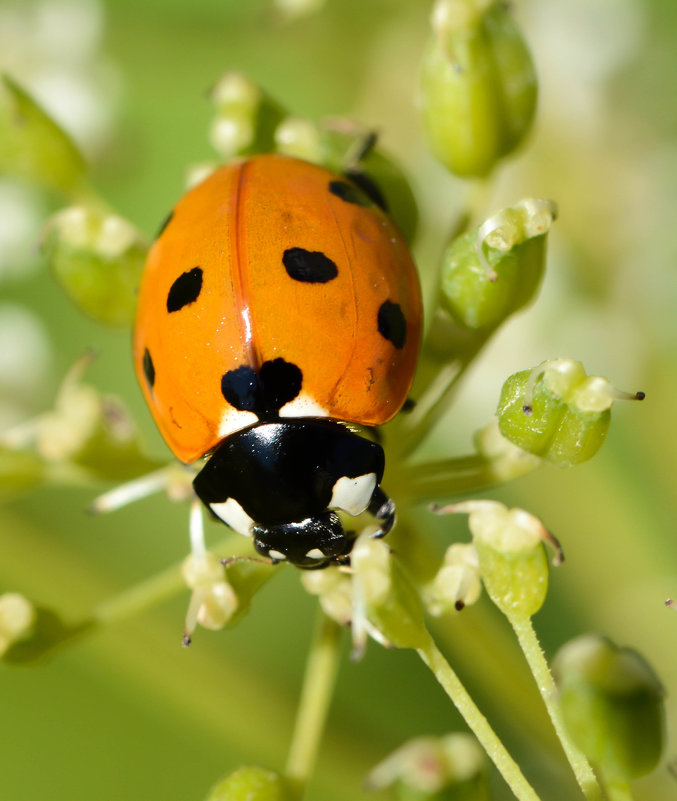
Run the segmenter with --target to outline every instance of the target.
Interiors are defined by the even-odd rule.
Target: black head
[[[258,525],[251,527],[255,550],[260,554],[278,561],[286,560],[298,567],[306,569],[322,568],[343,561],[340,557],[345,557],[350,553],[354,540],[354,535],[346,533],[337,515],[331,511],[296,522],[274,525],[265,527]]]

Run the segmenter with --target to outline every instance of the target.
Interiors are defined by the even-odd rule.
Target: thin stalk
[[[427,644],[417,650],[424,662],[431,670],[499,771],[517,799],[521,801],[540,801],[538,796],[487,721],[476,705],[455,673],[430,637]]]
[[[302,799],[315,764],[321,738],[334,689],[340,654],[341,636],[341,629],[338,624],[320,611],[306,666],[301,697],[297,713],[285,774],[296,797]]]
[[[508,613],[507,617],[512,626],[531,671],[566,756],[582,791],[588,801],[602,801],[605,796],[587,759],[571,740],[564,726],[557,700],[557,688],[529,616]],[[629,796],[618,795],[617,800],[629,798]],[[611,799],[617,798],[611,795]]]

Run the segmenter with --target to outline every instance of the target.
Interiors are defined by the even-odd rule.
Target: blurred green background
[[[677,6],[666,0],[523,0],[515,5],[539,73],[540,103],[534,135],[485,192],[486,214],[528,195],[554,198],[562,214],[551,235],[548,271],[539,302],[504,328],[469,375],[458,401],[434,436],[431,456],[466,452],[474,430],[490,418],[505,376],[549,357],[572,356],[624,389],[647,391],[645,404],[617,406],[608,442],[595,460],[571,472],[550,468],[486,495],[537,513],[563,542],[568,561],[552,575],[549,598],[535,622],[548,656],[578,632],[599,631],[642,651],[669,689],[677,685],[677,618],[662,602],[677,591],[676,497],[677,453],[673,407],[677,384],[677,225],[677,112],[673,86],[677,71]],[[466,201],[467,186],[445,174],[426,151],[416,110],[418,65],[427,34],[430,3],[404,0],[329,0],[315,13],[284,20],[271,0],[49,0],[0,2],[0,67],[25,84],[77,138],[93,162],[96,185],[115,208],[151,236],[183,189],[186,167],[213,158],[206,136],[211,114],[206,91],[228,68],[242,69],[299,115],[349,114],[374,127],[410,175],[423,217],[415,254],[428,288],[446,233]],[[283,767],[316,604],[286,568],[258,596],[251,613],[232,632],[198,632],[190,650],[179,647],[188,593],[128,623],[103,630],[31,668],[0,667],[0,798],[15,801],[199,800],[218,777],[243,762]],[[17,591],[76,620],[95,604],[182,559],[187,550],[187,509],[156,497],[102,519],[85,516],[93,491],[51,488],[25,495],[0,509],[0,592]],[[129,334],[104,330],[75,311],[40,262],[35,245],[50,202],[29,187],[2,181],[0,188],[0,421],[5,428],[49,407],[62,374],[89,345],[100,354],[87,378],[101,390],[119,395],[130,405],[153,454],[167,456],[132,374]],[[368,769],[408,737],[462,728],[458,717],[416,656],[371,646],[359,665],[345,658],[310,798],[331,801],[367,798],[361,784]],[[503,622],[485,598],[446,626],[439,636],[454,665],[545,800],[578,798],[525,667]],[[677,782],[665,766],[677,753],[670,739],[666,759],[652,776],[637,783],[637,798],[661,801],[677,797]],[[423,508],[419,515],[439,545],[467,537],[464,520],[431,521]],[[669,735],[677,723],[675,699],[667,695]],[[224,532],[211,524],[207,534],[213,542]],[[496,798],[511,797],[498,780]]]

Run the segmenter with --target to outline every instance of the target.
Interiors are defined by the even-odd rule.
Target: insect
[[[150,251],[141,285],[134,339],[134,365],[153,416],[170,449],[182,462],[206,461],[193,483],[196,494],[211,512],[236,531],[252,537],[256,552],[275,561],[286,560],[302,568],[316,568],[348,561],[355,534],[345,531],[336,511],[357,515],[368,510],[380,523],[379,535],[387,534],[394,522],[394,505],[380,486],[385,466],[382,446],[356,433],[349,425],[377,426],[390,420],[404,404],[413,378],[421,336],[421,296],[415,267],[403,238],[388,216],[357,184],[315,165],[280,155],[263,155],[225,165],[188,193],[177,203]]]

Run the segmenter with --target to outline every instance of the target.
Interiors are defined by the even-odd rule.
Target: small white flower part
[[[30,635],[35,621],[36,613],[32,604],[23,596],[17,593],[6,593],[0,596],[0,656],[14,643]]]
[[[476,602],[481,594],[481,585],[478,554],[473,544],[467,544],[455,543],[447,549],[442,566],[425,592],[428,610],[432,614],[438,616],[446,612],[459,611],[465,607]]]

